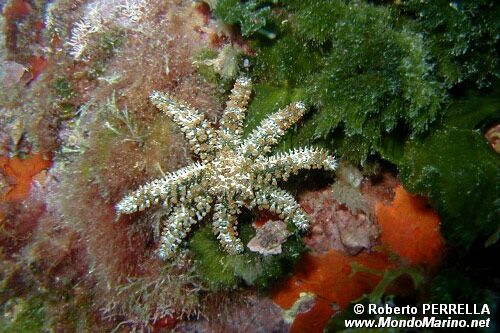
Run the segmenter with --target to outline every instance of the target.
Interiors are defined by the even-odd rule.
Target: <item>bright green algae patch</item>
[[[440,77],[450,86],[467,81],[480,87],[489,86],[494,79],[500,76],[499,66],[498,47],[500,7],[498,1],[490,0],[461,1],[437,0],[406,0],[393,7],[403,20],[407,17],[415,18],[413,29],[424,33],[426,45],[432,55],[432,59],[436,64],[436,69]]]
[[[218,1],[217,6],[215,10],[215,14],[223,19],[227,23],[232,24],[241,23],[241,31],[243,36],[248,36],[257,32],[265,33],[263,30],[267,23],[271,13],[270,6],[261,6],[267,2],[255,0],[241,2],[238,0],[227,0],[225,1]]]
[[[254,286],[265,289],[282,277],[291,272],[293,265],[305,251],[305,247],[301,241],[297,236],[293,235],[282,245],[283,252],[277,255],[263,256],[259,254],[250,252],[247,248],[243,254],[231,255],[223,251],[219,245],[209,226],[205,226],[195,231],[190,239],[189,248],[193,252],[196,263],[196,269],[202,279],[209,283],[210,287],[214,289],[235,289],[242,281],[247,285]],[[240,227],[240,236],[244,244],[247,244],[251,238],[256,234],[253,229],[247,222]]]
[[[274,28],[277,35],[275,40],[256,38],[254,44],[257,56],[253,60],[252,76],[272,87],[274,94],[256,93],[252,104],[272,106],[274,95],[292,95],[305,101],[315,109],[309,120],[304,120],[304,130],[296,144],[307,144],[313,141],[321,141],[331,144],[338,152],[351,160],[361,162],[380,149],[384,136],[389,135],[399,126],[405,127],[409,135],[415,135],[426,131],[439,114],[441,104],[445,98],[444,86],[434,78],[422,36],[405,28],[400,28],[392,17],[390,8],[359,2],[351,4],[344,1],[286,1],[275,5],[284,12],[277,11],[269,20],[268,29]],[[247,7],[227,8],[235,18],[239,9],[243,18],[246,14]],[[224,13],[226,1],[219,1],[216,13],[222,12],[221,18],[228,16]],[[252,123],[254,115],[251,105],[247,122]],[[342,139],[338,140],[335,131],[341,132]]]

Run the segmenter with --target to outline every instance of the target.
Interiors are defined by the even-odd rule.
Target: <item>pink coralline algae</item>
[[[279,220],[277,221],[269,221],[261,227],[257,229],[256,236],[250,240],[247,246],[251,251],[266,255],[280,254],[282,251],[282,243],[284,243],[290,234],[285,223]]]
[[[304,238],[305,244],[315,252],[321,253],[325,253],[332,249],[340,251],[344,253],[353,255],[364,249],[369,249],[374,245],[378,237],[378,229],[375,223],[371,220],[366,212],[361,212],[351,213],[348,208],[336,201],[329,187],[318,191],[308,191],[299,196],[299,202],[308,215],[311,222],[311,227],[309,235]]]

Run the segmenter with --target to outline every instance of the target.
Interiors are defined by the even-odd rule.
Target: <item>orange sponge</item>
[[[3,195],[2,200],[5,201],[18,201],[27,198],[29,194],[31,186],[32,178],[41,171],[50,167],[52,163],[50,159],[44,159],[41,154],[34,154],[24,159],[21,159],[17,157],[11,158],[0,156],[0,167],[9,178],[12,183],[11,188]]]
[[[381,230],[381,239],[382,243],[387,245],[395,253],[412,265],[420,264],[437,265],[440,260],[444,242],[439,231],[440,219],[436,212],[427,205],[426,201],[422,198],[416,197],[406,191],[400,184],[395,190],[395,198],[391,205],[387,206],[380,202],[376,206],[376,214]]]

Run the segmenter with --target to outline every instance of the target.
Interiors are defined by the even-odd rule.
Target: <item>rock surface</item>
[[[281,221],[269,221],[262,226],[262,227],[258,229],[255,237],[250,240],[247,246],[251,251],[259,253],[265,255],[269,255],[280,254],[282,251],[282,245],[286,240],[290,234],[285,223]]]

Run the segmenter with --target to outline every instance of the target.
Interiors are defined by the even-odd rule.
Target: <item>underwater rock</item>
[[[349,254],[354,254],[364,249],[370,249],[376,242],[379,235],[379,230],[377,225],[364,213],[359,213],[354,215],[347,211],[343,210],[339,210],[337,213],[337,221],[340,239]]]
[[[304,292],[305,293],[300,293],[299,297],[290,309],[286,310],[284,314],[285,322],[289,323],[293,323],[297,315],[310,311],[314,306],[316,300],[316,296],[314,293]]]
[[[362,252],[355,256],[350,256],[335,250],[330,250],[328,253],[315,255],[308,254],[304,256],[296,267],[294,274],[274,292],[272,296],[274,301],[284,309],[290,309],[299,297],[301,293],[307,292],[314,293],[317,297],[327,300],[331,303],[335,303],[343,309],[353,300],[370,291],[381,279],[380,275],[369,274],[365,272],[356,272],[352,269],[354,263],[367,267],[376,271],[382,271],[393,265],[385,255],[378,253],[370,253]]]
[[[132,24],[110,21],[113,12],[99,14],[104,24],[102,33],[88,34],[89,42],[82,55],[85,61],[71,61],[71,74],[56,76],[61,99],[67,95],[75,99],[72,118],[58,126],[58,138],[64,144],[52,170],[58,181],[50,191],[49,206],[56,216],[65,216],[56,226],[61,229],[69,228],[78,233],[87,255],[88,275],[82,293],[90,298],[88,308],[100,310],[98,317],[107,319],[116,329],[147,330],[167,313],[191,318],[196,317],[203,299],[199,294],[204,287],[197,278],[190,275],[192,262],[185,259],[182,267],[163,264],[151,255],[156,240],[155,227],[161,224],[162,213],[155,211],[138,219],[123,217],[118,221],[110,204],[125,194],[125,190],[148,179],[187,165],[190,159],[185,142],[179,135],[178,131],[151,106],[147,96],[154,90],[169,90],[198,109],[208,110],[204,115],[211,120],[217,117],[223,107],[214,94],[213,85],[203,80],[192,64],[192,57],[210,43],[195,26],[214,27],[213,19],[205,23],[190,1],[168,2],[159,1],[113,1],[105,4],[144,4],[147,9],[142,13],[143,17]],[[90,5],[74,5],[72,16],[64,3],[57,1],[50,6],[51,31],[64,40],[62,46],[67,62],[73,48],[67,43],[77,20],[89,16]],[[39,85],[47,76],[47,70],[32,86]],[[129,9],[115,8],[122,14]],[[92,53],[85,57],[88,50]]]
[[[19,115],[18,116],[19,110],[14,110],[1,108],[0,111],[0,155],[11,157],[18,154],[19,152],[23,152],[22,145],[23,139],[25,135],[25,131],[24,122],[23,116]]]
[[[498,153],[500,153],[500,123],[496,125],[491,127],[485,134],[486,139],[488,140],[494,150]]]
[[[257,233],[249,242],[247,246],[251,251],[266,255],[280,254],[282,251],[282,243],[284,243],[290,234],[285,223],[279,220],[277,221],[269,221],[261,227],[257,229]]]
[[[290,333],[300,333],[304,332],[311,333],[323,333],[325,327],[332,315],[336,314],[339,309],[335,304],[330,304],[326,299],[316,298],[315,302],[311,306],[311,308],[307,311],[302,312],[298,313],[290,329]]]
[[[28,1],[22,0],[10,0],[12,1],[7,1],[2,3],[6,5],[3,9],[3,13],[7,18],[12,19],[22,17],[28,15],[33,11],[32,7],[29,3]]]
[[[366,212],[358,211],[353,214],[346,206],[341,204],[334,199],[329,189],[305,192],[298,199],[304,209],[311,217],[311,232],[305,239],[306,245],[312,249],[312,253],[306,255],[296,264],[294,274],[273,293],[273,300],[285,309],[291,309],[302,293],[311,293],[316,295],[316,302],[309,311],[298,314],[293,322],[290,332],[322,332],[330,317],[340,309],[345,309],[350,302],[371,291],[380,283],[384,271],[397,267],[405,267],[406,264],[433,267],[440,261],[443,243],[439,230],[439,220],[435,211],[425,205],[425,200],[413,197],[404,190],[396,178],[386,173],[372,179],[365,179],[359,184],[361,198],[365,201],[363,205],[368,208]]]
[[[210,316],[208,319],[201,319],[197,321],[190,321],[179,323],[175,328],[175,332],[206,333],[232,332],[245,333],[289,332],[289,326],[283,318],[284,311],[269,298],[243,292],[238,297],[239,301],[225,302],[226,306],[215,315]]]
[[[37,79],[43,71],[47,69],[48,65],[48,63],[46,59],[42,56],[30,56],[27,60],[27,75],[23,79],[26,85],[33,81]]]
[[[378,236],[378,228],[372,219],[370,219],[368,213],[363,212],[351,213],[346,207],[335,200],[330,188],[326,188],[318,191],[309,191],[300,195],[299,200],[300,204],[308,214],[311,224],[310,232],[304,239],[307,246],[317,253],[325,253],[333,249],[340,251],[347,254],[353,254],[357,253],[363,249],[369,249],[376,244]]]
[[[9,87],[14,85],[19,82],[19,81],[25,72],[26,71],[26,67],[13,61],[2,61],[0,64],[0,85],[3,87]]]

